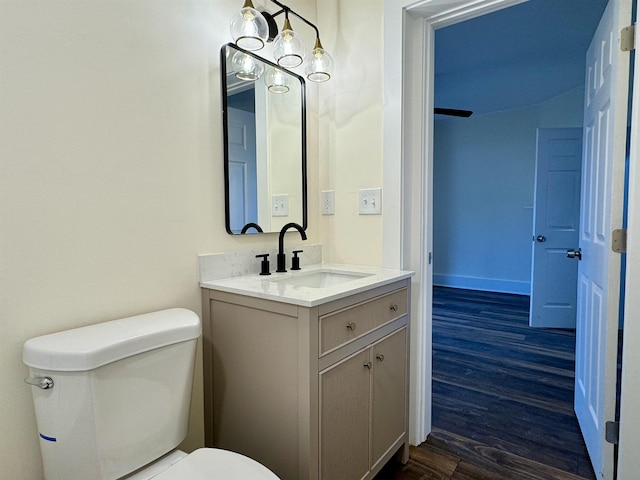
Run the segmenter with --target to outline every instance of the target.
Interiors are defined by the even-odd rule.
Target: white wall
[[[436,121],[434,140],[434,284],[457,287],[525,294],[530,293],[532,214],[536,148],[536,128],[582,126],[583,89],[579,87],[533,107],[460,119],[442,119]]]
[[[276,235],[235,237],[225,234],[219,55],[220,46],[229,41],[228,21],[241,2],[217,0],[51,1],[39,0],[0,0],[0,374],[3,380],[0,392],[0,478],[38,480],[43,478],[30,388],[21,382],[28,372],[21,360],[22,343],[30,337],[110,319],[175,306],[201,311],[196,254],[275,246]],[[317,90],[310,89],[309,137],[309,242],[319,243],[317,208]],[[199,360],[187,450],[203,444],[201,365]],[[296,10],[315,20],[315,0],[296,0]]]
[[[331,0],[319,2],[318,17],[323,45],[333,55],[336,66],[335,74],[323,92],[320,107],[319,154],[320,173],[319,180],[320,190],[335,190],[335,215],[320,217],[324,259],[329,261],[355,264],[382,265],[382,215],[358,215],[358,189],[382,187],[382,162],[383,80],[382,58],[383,40],[383,0],[353,0],[345,1]]]

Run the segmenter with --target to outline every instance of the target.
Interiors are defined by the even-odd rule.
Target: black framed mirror
[[[295,222],[307,228],[306,124],[305,84],[303,78],[233,44],[226,44],[221,50],[224,150],[225,198],[225,219],[227,232],[231,234],[242,234],[278,232],[286,223]]]

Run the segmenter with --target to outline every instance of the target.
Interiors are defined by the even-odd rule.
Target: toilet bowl
[[[212,480],[216,479],[233,480],[279,480],[277,476],[263,465],[243,455],[225,450],[212,448],[201,448],[188,455],[181,451],[174,451],[166,457],[168,465],[163,465],[154,464],[122,480]]]
[[[46,480],[278,480],[277,476],[266,467],[254,460],[234,452],[212,448],[201,448],[188,455],[176,449],[186,436],[187,431],[197,340],[201,333],[200,319],[195,313],[185,309],[171,309],[93,325],[34,338],[24,343],[23,359],[31,374],[24,380],[31,385]]]

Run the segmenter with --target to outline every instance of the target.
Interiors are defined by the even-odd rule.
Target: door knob
[[[541,242],[541,243],[546,241],[546,237],[542,235],[538,235],[536,238],[536,241]]]
[[[567,257],[572,259],[574,258],[578,258],[578,260],[581,260],[582,259],[582,255],[581,250],[579,247],[577,250],[567,250]]]

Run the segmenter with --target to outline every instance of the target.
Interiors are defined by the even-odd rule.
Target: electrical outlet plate
[[[280,194],[278,195],[272,195],[272,216],[276,217],[283,216],[289,216],[288,194]]]
[[[326,190],[321,192],[321,215],[335,215],[335,209],[334,190]]]
[[[382,196],[381,192],[382,188],[375,188],[371,189],[359,189],[359,215],[380,215],[381,213]]]

